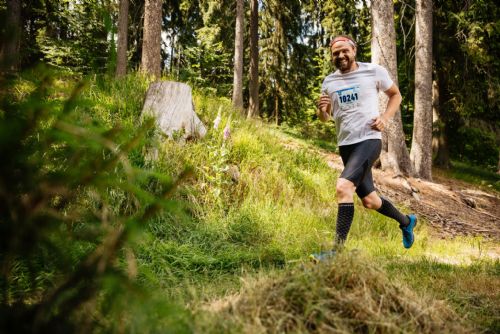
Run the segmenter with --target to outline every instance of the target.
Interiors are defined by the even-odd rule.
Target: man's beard
[[[350,69],[354,60],[348,57],[349,56],[345,56],[341,59],[337,58],[335,61],[335,66],[341,71],[345,71]]]

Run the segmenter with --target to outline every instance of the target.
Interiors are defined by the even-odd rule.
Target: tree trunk
[[[379,64],[385,67],[388,71],[396,85],[398,83],[397,72],[396,45],[396,37],[394,25],[394,13],[393,2],[390,0],[378,0],[371,3],[372,19],[372,62]],[[386,128],[383,133],[383,143],[381,157],[380,157],[382,169],[391,171],[396,174],[404,174],[408,175],[412,174],[410,157],[405,142],[400,111],[397,112]],[[386,95],[381,92],[379,105],[381,111],[385,111],[388,99]]]
[[[275,125],[279,126],[279,94],[278,90],[275,91],[274,100],[274,107]]]
[[[258,55],[259,50],[258,49],[258,0],[250,0],[250,9],[251,13],[250,22],[250,75],[249,90],[250,96],[249,103],[248,116],[249,118],[254,117],[259,115],[259,92]]]
[[[499,157],[497,169],[497,174],[500,174],[500,151],[499,153]]]
[[[142,48],[141,71],[147,74],[157,77],[161,77],[161,39],[162,17],[162,0],[146,0],[144,10],[143,48]]]
[[[244,36],[244,0],[237,0],[236,9],[235,43],[234,66],[233,96],[232,98],[233,106],[236,109],[242,111],[243,109],[243,54],[244,50],[243,46]]]
[[[116,73],[115,74],[117,78],[125,76],[127,71],[127,51],[128,29],[128,11],[129,5],[128,0],[120,0],[119,8],[118,27],[117,57]]]
[[[174,56],[175,39],[176,37],[174,32],[173,32],[171,37],[170,44],[171,48],[170,49],[170,68],[169,73],[172,77],[173,76],[173,72]]]
[[[413,136],[410,156],[415,176],[428,180],[432,180],[432,74],[432,0],[416,0],[416,24],[415,47],[415,100]]]
[[[450,159],[448,139],[447,132],[448,134],[448,127],[445,119],[443,119],[444,108],[442,102],[443,98],[442,97],[441,86],[438,81],[437,85],[436,85],[439,90],[439,95],[435,98],[439,101],[439,105],[436,105],[436,110],[434,113],[435,134],[433,151],[435,151],[434,165],[446,169],[450,168]]]
[[[21,25],[21,0],[7,0],[6,3],[7,7],[7,11],[4,34],[2,37],[0,52],[0,71],[15,71],[18,69],[20,56],[20,47]]]
[[[434,24],[433,48],[434,50],[433,55],[435,66],[435,75],[436,79],[433,86],[433,104],[435,119],[435,140],[436,147],[434,147],[435,154],[434,165],[446,169],[450,168],[450,158],[448,140],[448,132],[449,122],[446,107],[446,103],[450,98],[447,86],[447,75],[446,70],[443,66],[441,59],[438,55],[440,48],[439,37],[440,30],[435,17],[433,18]]]
[[[440,116],[441,109],[440,102],[440,95],[439,80],[437,79],[433,81],[432,87],[433,131],[432,148],[432,152],[435,157],[434,161],[435,165],[440,167],[449,168],[449,156],[447,148],[447,144],[445,132],[445,124]]]
[[[148,88],[142,112],[142,116],[153,116],[159,128],[163,133],[171,138],[178,139],[177,136],[185,140],[204,136],[207,130],[196,114],[194,109],[194,105],[192,99],[192,91],[190,86],[184,83],[169,81],[153,82]]]

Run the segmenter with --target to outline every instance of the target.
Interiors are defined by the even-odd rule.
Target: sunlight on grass
[[[452,239],[441,239],[431,236],[425,220],[421,218],[415,230],[415,244],[408,250],[403,248],[401,231],[396,222],[375,212],[365,209],[361,206],[357,206],[348,244],[348,249],[361,249],[377,257],[381,256],[389,259],[402,257],[408,259],[431,258],[438,262],[454,264],[469,264],[481,259],[499,259],[498,245],[478,237],[459,237]],[[405,213],[409,211],[402,208]]]
[[[361,327],[365,332],[397,333],[401,332],[430,333],[443,332],[466,333],[471,331],[449,306],[426,295],[419,295],[393,279],[367,256],[358,252],[347,251],[337,255],[334,260],[316,265],[306,264],[281,271],[268,272],[264,275],[257,275],[246,277],[238,294],[234,294],[201,304],[198,313],[204,320],[207,316],[212,320],[199,322],[205,332],[233,332],[236,327],[238,332],[252,333],[287,332],[339,332],[346,333],[357,332]]]
[[[285,301],[289,293],[302,299],[304,309],[293,309],[288,313],[301,317],[316,306],[323,312],[315,324],[330,316],[324,297],[334,290],[342,297],[344,280],[359,279],[372,283],[375,290],[366,287],[351,292],[354,299],[358,294],[377,295],[366,300],[383,304],[386,297],[379,299],[380,282],[391,285],[386,294],[393,294],[401,286],[416,292],[407,292],[421,301],[434,300],[437,310],[444,310],[443,316],[449,316],[448,307],[439,305],[450,302],[454,309],[479,306],[466,315],[471,322],[478,321],[480,328],[495,329],[497,325],[494,321],[495,304],[499,297],[494,285],[499,280],[498,259],[498,245],[478,238],[459,238],[444,240],[434,237],[425,219],[419,218],[414,246],[408,250],[403,248],[400,230],[396,222],[373,211],[365,209],[357,198],[354,220],[342,260],[353,268],[339,268],[337,273],[328,272],[328,267],[312,267],[308,260],[308,254],[332,248],[337,208],[335,189],[338,172],[328,166],[319,148],[335,149],[334,143],[326,145],[329,138],[313,139],[321,129],[314,127],[299,130],[277,128],[255,120],[247,120],[234,112],[228,98],[216,98],[194,90],[195,108],[209,131],[204,138],[180,143],[165,138],[154,131],[147,137],[148,147],[142,151],[129,153],[131,160],[163,178],[175,180],[188,165],[193,171],[170,196],[178,202],[169,211],[155,216],[145,227],[145,232],[131,240],[130,251],[136,273],[138,296],[121,296],[122,306],[130,303],[130,313],[125,313],[116,306],[116,321],[124,319],[128,329],[154,332],[164,325],[185,332],[206,328],[208,332],[234,332],[234,328],[219,324],[217,318],[194,321],[191,306],[200,307],[209,301],[245,293],[249,296],[262,292],[249,290],[247,283],[258,278],[269,284],[280,283],[284,289],[276,292]],[[132,74],[119,81],[108,82],[100,78],[90,78],[73,116],[78,122],[90,128],[94,126],[110,127],[119,124],[128,129],[137,126],[149,80]],[[376,325],[362,316],[359,321],[370,328],[395,328],[400,325],[413,330],[406,318],[401,318],[388,307],[386,315]],[[61,92],[53,96],[55,108],[62,108],[61,102],[71,84],[71,79],[63,78],[56,81]],[[416,327],[430,330],[434,325],[429,322],[435,315],[431,312],[422,320],[409,304],[405,315],[424,321]],[[161,184],[146,177],[141,182],[156,196],[163,194]],[[122,210],[128,210],[135,205],[133,200],[125,202],[121,193],[112,193],[112,198]],[[30,93],[31,85],[29,81],[18,83],[19,96]],[[296,295],[288,288],[287,279],[293,288],[302,285],[311,287],[312,295],[306,289]],[[231,138],[224,139],[221,130],[230,122]],[[213,121],[220,111],[222,120],[218,128],[214,130]],[[310,329],[306,318],[296,329]],[[152,160],[149,150],[157,150],[159,160]],[[123,267],[131,266],[129,260],[121,259]],[[309,297],[320,304],[307,303]],[[458,290],[452,291],[456,279]],[[399,207],[404,212],[409,213],[407,208]],[[343,326],[350,329],[348,320]]]

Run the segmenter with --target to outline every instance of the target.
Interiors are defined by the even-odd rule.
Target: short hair
[[[352,47],[356,48],[357,46],[356,42],[354,40],[351,36],[347,35],[337,35],[331,40],[330,45],[330,49],[335,43],[343,41],[344,42],[348,42]]]

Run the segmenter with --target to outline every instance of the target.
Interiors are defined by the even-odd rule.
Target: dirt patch
[[[406,178],[402,176],[396,176],[378,169],[373,169],[374,180],[379,193],[397,203],[405,205],[418,215],[426,218],[433,229],[431,233],[436,236],[443,238],[447,238],[459,236],[480,236],[490,240],[500,241],[500,196],[495,191],[487,192],[465,182],[436,176],[432,182],[411,178]],[[341,171],[344,167],[339,156],[335,154],[322,152],[329,166]]]

